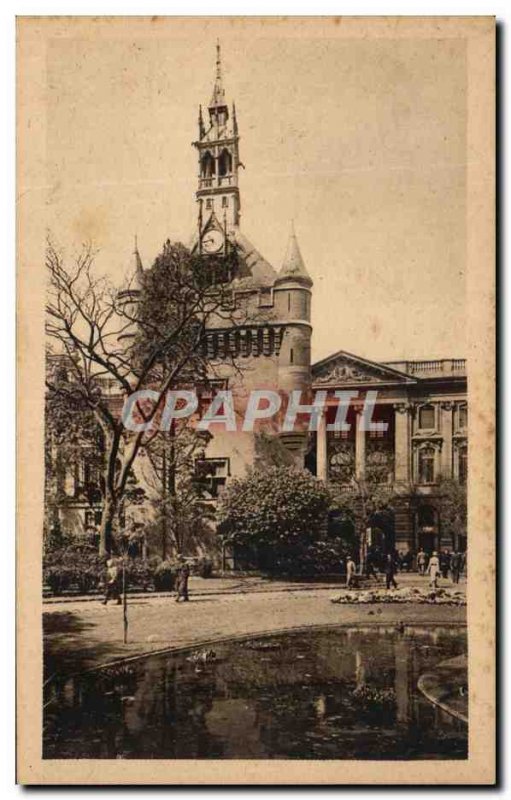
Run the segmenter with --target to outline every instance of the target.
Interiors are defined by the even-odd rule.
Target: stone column
[[[318,423],[318,429],[316,435],[316,474],[318,478],[324,481],[328,479],[327,443],[326,416],[326,409],[324,409],[319,418]]]
[[[355,447],[355,474],[357,479],[361,480],[365,479],[366,442],[366,431],[362,430],[363,412],[363,408],[361,407],[356,409],[356,424]]]
[[[409,406],[405,403],[398,403],[393,405],[394,411],[394,421],[395,437],[394,444],[395,472],[394,477],[396,483],[408,484],[410,480],[411,450],[410,449],[410,425]]]
[[[453,450],[452,446],[453,434],[453,410],[454,404],[451,402],[445,402],[441,404],[441,432],[443,439],[441,455],[441,473],[446,478],[451,478],[453,473],[453,468],[452,464],[453,458]]]

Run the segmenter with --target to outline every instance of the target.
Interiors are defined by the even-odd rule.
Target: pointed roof
[[[217,39],[216,52],[217,50],[216,65],[216,74],[212,97],[209,106],[210,109],[227,105],[225,104],[225,91],[223,86],[221,64],[221,51],[219,42]]]
[[[293,280],[298,281],[308,286],[312,286],[313,283],[307,270],[299,247],[294,227],[292,224],[291,232],[282,266],[277,278],[278,282],[282,281]]]
[[[138,248],[137,237],[135,234],[135,243],[134,250],[132,256],[132,262],[133,284],[135,288],[141,288],[144,275],[143,265],[140,254]]]

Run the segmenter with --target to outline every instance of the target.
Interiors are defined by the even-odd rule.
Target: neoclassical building
[[[312,366],[313,389],[328,389],[327,410],[321,419],[316,436],[315,457],[315,471],[319,478],[348,488],[353,477],[391,486],[399,497],[396,506],[392,536],[396,549],[416,552],[421,546],[430,553],[434,550],[457,547],[465,550],[466,542],[461,536],[454,542],[451,533],[442,526],[438,484],[441,477],[465,483],[467,478],[468,426],[466,363],[464,359],[449,359],[376,363],[344,351],[339,351]],[[336,408],[335,391],[353,392],[347,419],[349,430],[343,431],[327,430],[335,418]],[[386,423],[386,430],[364,431],[361,422],[362,402],[368,392],[376,392],[373,421]]]
[[[274,429],[299,465],[305,465],[321,479],[348,488],[354,476],[393,486],[400,496],[390,537],[398,550],[436,549],[466,546],[464,541],[454,542],[442,526],[437,487],[440,475],[465,482],[467,473],[467,383],[465,359],[376,363],[341,350],[313,365],[311,359],[312,280],[302,258],[296,235],[292,230],[281,268],[276,270],[246,236],[242,228],[240,180],[239,127],[234,104],[227,104],[221,73],[220,49],[217,45],[216,74],[211,99],[205,112],[199,109],[198,136],[194,143],[197,153],[197,223],[191,239],[191,250],[202,257],[206,266],[235,251],[238,257],[236,272],[219,276],[227,310],[243,308],[248,322],[231,327],[221,314],[209,324],[204,352],[215,368],[211,386],[230,389],[242,405],[251,389],[271,388],[286,396],[295,389],[306,395],[317,390],[327,390],[327,407],[316,433],[309,434],[302,428],[286,434]],[[210,477],[209,498],[213,504],[232,478],[244,474],[256,457],[256,438],[253,432],[216,430],[206,452]],[[93,483],[85,455],[75,464],[68,464],[59,484],[66,497],[59,510],[62,525],[77,531],[96,525],[101,517],[100,493],[90,490]],[[374,420],[388,423],[385,431],[363,432],[356,404],[362,404],[367,392],[377,392]],[[119,295],[124,303],[135,304],[144,278],[143,261],[135,246],[130,287]],[[347,419],[349,431],[328,430],[335,417],[335,391],[354,393]],[[140,485],[148,486],[148,459],[140,458],[133,469]],[[112,397],[112,404],[122,409],[122,397]],[[133,508],[132,518],[140,518],[141,508]],[[242,368],[233,370],[233,357]]]

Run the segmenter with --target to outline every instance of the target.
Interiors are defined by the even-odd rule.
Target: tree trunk
[[[107,491],[105,495],[99,536],[99,554],[103,556],[111,553],[112,547],[112,541],[113,525],[117,510],[117,503],[114,497]]]
[[[359,571],[360,575],[365,575],[366,571],[367,547],[367,529],[364,525],[361,529],[359,544]]]

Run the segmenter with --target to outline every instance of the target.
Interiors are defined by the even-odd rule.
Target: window
[[[224,196],[223,198],[222,196],[222,206],[223,208],[227,208],[228,206],[228,197]]]
[[[425,405],[420,408],[419,413],[419,428],[422,430],[435,430],[435,411],[434,406],[430,405]]]
[[[223,149],[220,155],[218,165],[219,176],[224,176],[232,172],[232,157],[228,150]]]
[[[207,178],[211,178],[215,173],[215,160],[209,151],[206,151],[201,161],[201,171],[202,177]]]
[[[468,425],[468,409],[466,405],[458,406],[458,426],[460,430],[466,430]]]
[[[197,388],[199,399],[199,406],[201,417],[209,407],[212,401],[220,391],[224,391],[228,389],[228,380],[216,379],[208,381],[208,384]],[[219,413],[223,413],[220,410]]]
[[[215,500],[221,495],[230,474],[230,462],[228,458],[206,458],[196,461],[196,475],[201,484],[202,488],[203,496],[205,500]]]
[[[423,447],[418,454],[418,473],[419,483],[426,484],[434,483],[435,477],[435,451],[433,447]]]
[[[346,440],[351,439],[353,438],[351,434],[351,430],[334,430],[332,433],[334,438]]]
[[[349,484],[355,473],[355,455],[354,442],[343,438],[337,440],[330,440],[328,463],[328,478],[334,482],[344,485]]]
[[[259,306],[269,306],[273,305],[272,288],[261,288],[259,296]]]
[[[209,197],[206,201],[206,209],[212,209],[213,207],[213,200],[210,198]]]
[[[467,479],[468,469],[468,454],[467,447],[462,447],[464,448],[460,448],[458,458],[458,478],[461,483],[466,483]]]

